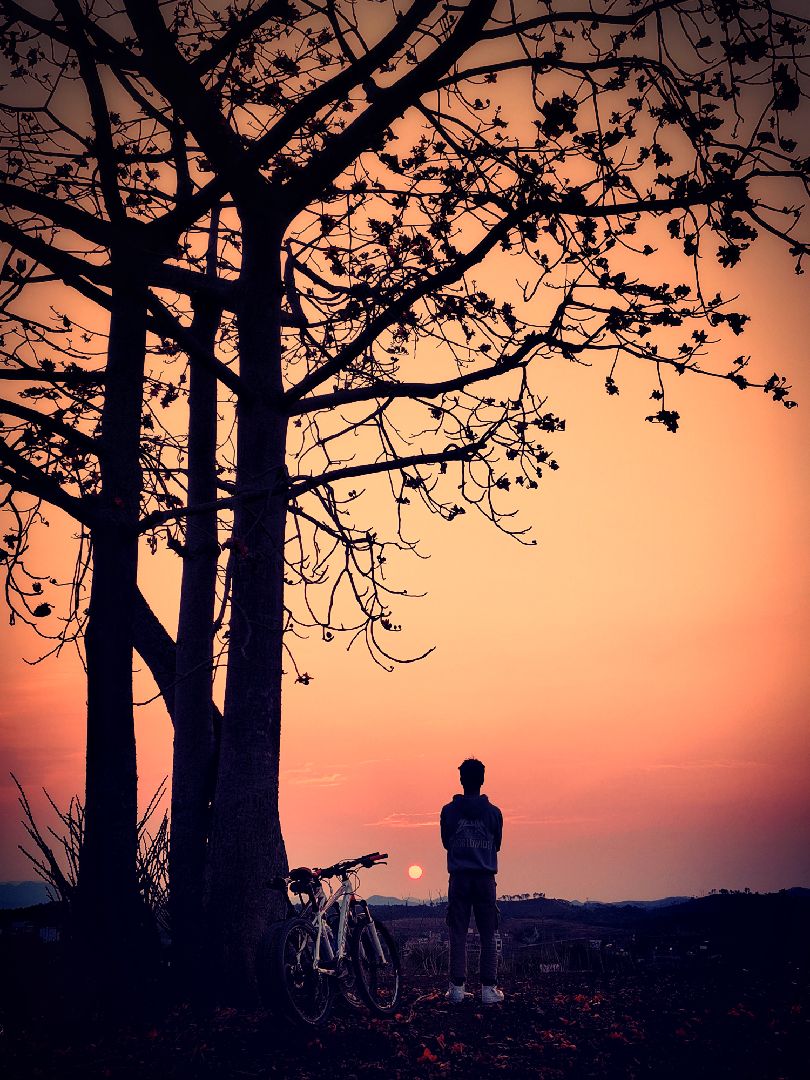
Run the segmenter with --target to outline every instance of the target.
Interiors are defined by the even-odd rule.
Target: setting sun
[[[418,880],[422,876],[423,872],[423,868],[418,865],[411,865],[408,869],[408,874],[410,878],[414,880]]]

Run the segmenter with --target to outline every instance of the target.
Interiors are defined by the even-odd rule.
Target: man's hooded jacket
[[[450,803],[442,808],[440,819],[441,836],[443,845],[447,851],[448,870],[451,874],[460,871],[477,871],[495,874],[497,870],[497,853],[501,845],[503,818],[500,809],[490,803],[486,795],[469,796],[457,794]]]

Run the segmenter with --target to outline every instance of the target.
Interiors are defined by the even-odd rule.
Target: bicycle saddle
[[[290,871],[288,876],[291,882],[307,882],[312,880],[315,876],[311,868],[307,867],[299,867]]]

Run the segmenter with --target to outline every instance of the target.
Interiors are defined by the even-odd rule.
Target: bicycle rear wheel
[[[314,964],[315,930],[306,920],[295,918],[282,923],[276,930],[272,939],[271,956],[272,996],[276,1005],[287,1017],[304,1026],[317,1027],[325,1022],[331,1011],[334,995],[334,978],[315,970]]]
[[[356,977],[356,989],[370,1009],[379,1015],[385,1016],[393,1014],[398,1004],[401,990],[401,967],[398,949],[394,937],[386,925],[376,920],[358,925],[352,941],[352,956]]]

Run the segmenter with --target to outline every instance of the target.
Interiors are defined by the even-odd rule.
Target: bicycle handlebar
[[[387,860],[388,853],[372,852],[354,859],[342,861],[325,868],[312,868],[300,867],[283,876],[275,877],[268,882],[269,887],[277,889],[286,888],[293,882],[303,883],[308,880],[329,878],[338,876],[356,867],[362,866],[368,868]]]
[[[327,868],[314,869],[313,872],[320,878],[335,877],[355,867],[360,866],[369,868],[387,859],[388,853],[381,853],[377,851],[359,857],[355,859],[338,862]]]

